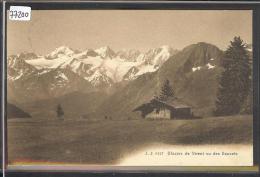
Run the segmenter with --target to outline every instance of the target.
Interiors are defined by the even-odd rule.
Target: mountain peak
[[[200,43],[192,44],[186,47],[176,55],[177,60],[182,61],[184,64],[181,70],[185,73],[191,72],[192,71],[196,71],[204,68],[208,69],[212,69],[219,66],[222,56],[223,52],[216,46],[212,44],[204,42],[198,42]],[[168,60],[167,64],[163,67],[171,67],[173,68],[175,64],[177,63],[171,60]],[[163,70],[165,69],[160,69]]]
[[[95,50],[97,51],[104,52],[112,50],[109,46],[105,46],[101,47]]]
[[[197,45],[212,45],[210,43],[202,42],[198,42]]]
[[[194,44],[195,46],[200,47],[206,47],[204,48],[208,47],[207,48],[209,47],[218,48],[218,47],[210,43],[204,42],[199,42],[196,44]]]
[[[193,51],[200,50],[202,52],[206,52],[206,53],[212,50],[219,51],[221,51],[218,47],[210,43],[202,42],[197,42],[199,43],[188,45],[190,46],[185,47],[182,51],[189,51],[187,50]]]
[[[90,82],[90,83],[96,87],[99,86],[111,86],[113,82],[111,78],[109,78],[106,74],[99,70],[96,70],[90,77],[86,77],[84,78]]]
[[[167,52],[171,55],[175,54],[175,52],[176,54],[178,50],[174,49],[170,46],[168,45],[164,45],[160,47],[161,51],[166,52]]]
[[[101,57],[106,58],[113,58],[111,57],[115,56],[115,52],[108,46],[104,46],[104,47],[99,48],[94,51],[99,54]]]
[[[74,54],[74,50],[69,47],[65,46],[61,46],[57,48],[54,50],[54,51],[47,55],[46,54],[46,58],[51,59],[57,58],[63,56],[72,56],[70,55]]]
[[[104,46],[99,48],[100,49],[106,50],[110,50],[112,49],[108,46]]]
[[[115,54],[118,56],[122,59],[126,60],[127,61],[132,61],[136,62],[138,58],[139,57],[141,57],[139,56],[143,54],[138,50],[134,49],[127,50],[129,49],[123,49],[119,51]]]
[[[159,48],[163,49],[170,50],[173,49],[168,45],[164,45]]]
[[[64,45],[62,46],[61,46],[55,49],[54,51],[59,52],[63,52],[64,53],[69,52],[73,52],[73,50],[69,47]]]

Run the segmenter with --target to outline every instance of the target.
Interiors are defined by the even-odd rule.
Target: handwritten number
[[[28,12],[16,11],[10,11],[9,14],[10,12],[9,16],[13,19],[14,18],[19,18],[28,17],[29,15],[29,13]]]

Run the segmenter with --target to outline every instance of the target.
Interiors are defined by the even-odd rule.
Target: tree
[[[162,101],[165,101],[170,98],[175,98],[175,96],[172,86],[171,87],[170,83],[168,79],[166,79],[163,86],[162,86],[160,95],[157,97],[156,98]]]
[[[60,119],[63,119],[64,113],[64,112],[60,104],[58,104],[56,112],[57,113],[57,117]]]
[[[248,96],[247,97],[241,109],[240,113],[243,114],[252,114],[253,112],[253,91],[252,87],[250,87]]]
[[[248,95],[250,87],[250,75],[251,71],[250,66],[248,52],[246,49],[246,45],[240,37],[234,37],[233,41],[231,41],[229,46],[227,50],[225,51],[223,59],[221,64],[224,70],[221,76],[217,95],[215,115],[219,116],[226,115],[231,115],[238,114]]]

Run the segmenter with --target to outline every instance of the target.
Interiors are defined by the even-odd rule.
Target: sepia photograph
[[[252,76],[253,72],[252,29],[252,10],[32,10],[30,21],[16,21],[7,19],[6,30],[7,54],[7,159],[8,167],[34,166],[34,168],[69,165],[82,168],[101,167],[188,166],[253,166],[253,95]]]

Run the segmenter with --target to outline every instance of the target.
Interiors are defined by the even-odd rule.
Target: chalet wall
[[[171,119],[171,111],[167,109],[162,109],[158,111],[155,110],[147,115],[146,116],[145,118],[150,119]]]
[[[175,118],[190,118],[191,116],[191,109],[189,108],[177,108],[179,109],[174,109],[172,113],[173,114],[172,117]]]

